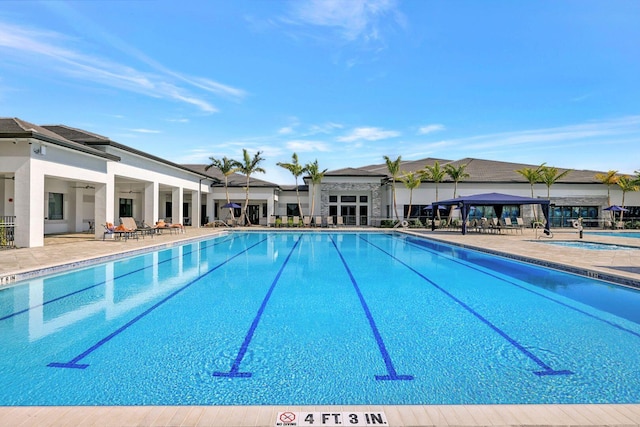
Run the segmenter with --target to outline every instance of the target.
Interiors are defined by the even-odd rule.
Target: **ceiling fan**
[[[72,188],[89,189],[95,189],[95,187],[90,185],[85,185],[87,186],[73,186]]]
[[[125,194],[139,194],[142,192],[138,191],[134,191],[131,189],[128,191],[121,191],[118,193]]]

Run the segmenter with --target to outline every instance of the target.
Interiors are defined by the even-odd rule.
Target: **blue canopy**
[[[626,212],[629,210],[627,209],[617,205],[613,205],[608,207],[603,209],[603,210],[607,211],[620,212]]]
[[[549,209],[550,202],[546,199],[532,198],[506,194],[496,193],[486,193],[469,196],[463,196],[447,200],[435,202],[431,205],[448,206],[456,206],[461,209],[462,217],[462,234],[466,234],[466,224],[469,210],[473,206],[494,206],[513,205],[536,204],[540,204],[546,220],[545,231],[550,232]],[[432,210],[432,230],[435,230],[435,224],[433,221],[436,215],[437,209]]]

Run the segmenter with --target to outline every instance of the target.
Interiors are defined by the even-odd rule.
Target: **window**
[[[367,203],[368,201],[368,196],[360,196],[360,203]]]
[[[128,199],[120,198],[119,201],[119,216],[122,217],[133,217],[133,201],[132,199]]]
[[[49,193],[48,208],[48,220],[63,220],[63,194],[59,193]]]
[[[329,202],[332,203],[337,203],[337,196],[335,195],[330,195],[329,198]]]
[[[286,207],[287,212],[287,216],[300,216],[299,207],[297,203],[291,204],[293,203],[288,203]]]
[[[355,203],[356,201],[356,196],[341,196],[341,202],[344,203]]]

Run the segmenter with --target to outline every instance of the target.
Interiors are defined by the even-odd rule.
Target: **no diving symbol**
[[[291,423],[295,421],[296,415],[292,412],[283,412],[279,417],[281,422],[286,423]]]

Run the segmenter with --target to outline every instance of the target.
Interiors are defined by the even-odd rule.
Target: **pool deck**
[[[159,406],[107,407],[0,407],[0,426],[275,426],[278,412],[384,412],[390,426],[640,426],[640,404],[602,405],[451,405],[395,406],[380,405],[364,406]],[[454,231],[434,231],[409,229],[405,231],[462,246],[569,271],[633,286],[640,285],[640,238],[626,238],[598,235],[597,231],[585,231],[582,240],[574,230],[555,230],[553,240],[584,241],[632,246],[638,249],[611,251],[598,251],[556,246],[539,242],[548,239],[530,229],[515,233],[491,234],[470,233],[464,236]],[[170,247],[186,240],[202,239],[226,231],[219,228],[188,228],[186,234],[168,234],[136,240],[118,241],[95,241],[88,233],[45,237],[45,246],[40,248],[0,250],[0,285],[9,285],[16,280],[95,262],[155,248]],[[357,231],[374,231],[378,230],[358,228]]]

